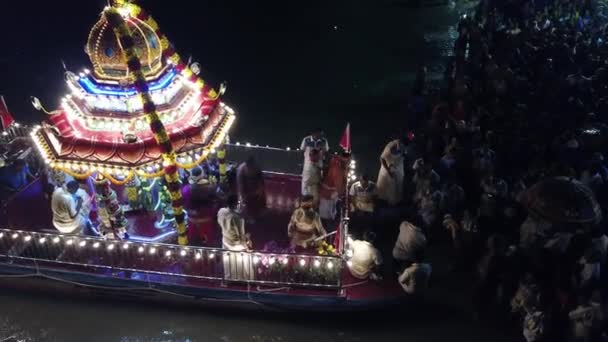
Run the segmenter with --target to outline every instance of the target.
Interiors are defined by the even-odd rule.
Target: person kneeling
[[[363,235],[363,240],[354,240],[351,245],[352,253],[352,257],[348,265],[350,273],[356,278],[361,279],[365,279],[369,278],[374,280],[380,277],[373,272],[382,264],[382,258],[380,252],[374,247],[373,243],[375,239],[375,233],[371,231],[366,231]]]

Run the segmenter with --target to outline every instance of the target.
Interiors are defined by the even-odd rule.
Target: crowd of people
[[[593,220],[574,220],[583,199],[575,197],[556,202],[564,220],[528,210],[532,186],[548,179],[562,179],[556,186],[569,186],[589,196],[587,205],[605,208],[608,200],[608,164],[603,154],[608,146],[608,127],[602,115],[608,107],[608,57],[606,8],[596,1],[530,0],[481,1],[473,16],[462,16],[452,61],[447,68],[445,86],[435,90],[426,79],[426,69],[421,67],[410,95],[405,127],[385,147],[380,156],[380,169],[375,183],[365,174],[349,188],[351,212],[350,231],[354,237],[350,271],[357,278],[395,275],[407,293],[417,293],[427,285],[432,269],[425,257],[426,249],[445,240],[452,244],[454,274],[475,275],[473,303],[476,317],[512,323],[527,341],[598,341],[605,336],[605,306],[600,269],[606,262],[608,239],[601,209]],[[302,193],[317,198],[320,177],[313,165],[321,163],[328,150],[327,141],[316,132],[304,140],[302,147],[310,161],[304,165]],[[376,239],[374,233],[394,247],[389,251]],[[384,272],[378,270],[383,255],[394,260],[385,263]]]
[[[592,222],[561,222],[526,210],[526,193],[531,186],[546,179],[561,177],[572,186],[586,189],[605,208],[608,185],[608,165],[602,153],[607,148],[604,112],[608,103],[608,74],[606,70],[608,27],[603,20],[604,9],[595,1],[534,1],[528,0],[480,1],[474,15],[462,17],[452,60],[446,73],[446,87],[434,90],[426,80],[426,69],[421,66],[409,100],[406,129],[385,146],[380,158],[381,165],[376,184],[364,177],[350,189],[356,208],[352,223],[355,229],[357,216],[372,216],[363,226],[372,227],[396,241],[391,254],[401,282],[407,279],[422,279],[425,284],[432,269],[424,260],[425,249],[446,239],[452,242],[454,254],[452,269],[456,274],[474,271],[476,283],[473,302],[477,316],[511,322],[522,331],[526,341],[598,341],[605,329],[600,268],[605,264],[608,243],[601,214]],[[372,203],[364,189],[374,188]],[[580,205],[572,202],[572,207],[561,209],[574,211]],[[358,204],[356,199],[375,204],[371,206]],[[405,291],[414,292],[409,284],[404,284]],[[389,222],[398,218],[400,225]]]

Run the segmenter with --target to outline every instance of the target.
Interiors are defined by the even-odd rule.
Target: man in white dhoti
[[[321,180],[321,165],[320,154],[319,150],[312,150],[308,156],[310,158],[309,162],[304,164],[302,176],[302,196],[312,196],[315,204],[315,206],[318,202],[319,192],[319,188]]]
[[[382,258],[380,252],[374,247],[373,242],[375,239],[375,233],[368,231],[364,233],[363,240],[355,240],[351,243],[350,248],[353,254],[348,265],[349,271],[354,277],[359,279],[376,278],[378,277],[372,271],[382,264]]]
[[[311,151],[316,150],[320,151],[320,159],[321,161],[319,166],[322,167],[322,161],[325,153],[329,152],[329,146],[327,140],[323,135],[323,130],[317,129],[308,136],[303,139],[299,149],[304,152],[304,168],[306,168],[307,164],[310,163],[310,155]]]
[[[223,258],[224,268],[224,275],[226,279],[237,280],[253,279],[253,266],[251,260],[251,256],[248,252],[251,247],[251,242],[250,235],[245,232],[245,221],[237,211],[238,199],[236,196],[230,196],[227,201],[227,207],[221,208],[218,212],[217,219],[222,231],[222,243],[225,250]]]
[[[312,196],[303,196],[301,202],[301,206],[294,211],[288,226],[288,237],[290,238],[292,246],[306,249],[315,245],[317,238],[324,236],[326,232],[321,222],[320,215],[313,209],[313,200]]]
[[[56,187],[52,195],[51,204],[53,216],[53,226],[62,233],[69,234],[83,234],[86,232],[89,222],[82,214],[82,209],[84,201],[82,198],[75,199],[74,195],[78,189],[78,183],[73,181],[67,184],[67,191],[62,187]]]
[[[388,143],[381,154],[381,166],[377,181],[377,195],[379,199],[385,201],[390,205],[395,205],[402,201],[403,193],[404,169],[404,159],[405,147],[399,139],[397,139]]]

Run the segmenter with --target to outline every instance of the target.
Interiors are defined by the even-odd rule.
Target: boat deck
[[[101,284],[109,284],[123,281],[143,286],[152,282],[178,288],[180,293],[189,293],[201,295],[199,290],[204,289],[213,296],[243,297],[262,296],[265,303],[276,301],[276,305],[311,305],[310,300],[322,302],[329,306],[344,302],[357,303],[356,305],[365,306],[371,303],[389,302],[394,299],[403,297],[403,291],[393,279],[378,281],[361,281],[352,277],[348,271],[341,272],[341,287],[309,288],[302,286],[284,286],[273,284],[254,284],[220,281],[216,278],[204,279],[200,277],[175,276],[189,270],[182,270],[179,263],[161,259],[152,267],[157,273],[130,271],[117,271],[110,268],[89,267],[88,265],[99,265],[99,258],[115,258],[102,252],[94,255],[87,254],[76,264],[58,264],[53,261],[54,256],[47,262],[36,261],[35,265],[36,269],[47,267],[78,283],[87,279],[100,279]],[[251,233],[255,250],[261,250],[270,242],[274,242],[274,253],[283,253],[275,250],[288,247],[286,230],[292,210],[300,192],[300,180],[298,176],[267,173],[265,179],[267,198],[267,208],[253,221],[248,219],[247,230]],[[8,229],[29,232],[56,233],[52,227],[50,201],[43,194],[43,180],[37,180],[11,199],[7,206],[8,214],[0,224]],[[126,215],[130,223],[129,231],[133,241],[152,242],[156,243],[171,241],[175,238],[175,231],[170,228],[160,230],[154,227],[155,216],[141,212],[131,212]],[[220,280],[223,268],[220,262],[205,265],[205,275],[217,273]],[[10,263],[15,266],[34,267],[31,260],[27,259],[27,249],[20,254],[26,259],[11,259]],[[208,242],[206,247],[221,248],[221,232],[216,223],[216,233],[213,241]],[[195,219],[199,213],[208,212],[194,207],[188,206],[190,219]],[[184,191],[185,203],[189,203],[190,192],[189,186],[185,186]],[[115,266],[128,260],[116,260],[110,263]],[[144,268],[149,270],[151,266],[147,264]],[[213,210],[217,210],[220,205],[216,205]],[[56,258],[61,258],[58,252]]]

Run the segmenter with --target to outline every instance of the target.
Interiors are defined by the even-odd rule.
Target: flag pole
[[[339,252],[341,256],[344,255],[345,251],[346,244],[345,242],[348,236],[350,220],[349,214],[350,210],[350,200],[349,196],[350,176],[348,170],[346,174],[347,175],[345,192],[344,199],[344,205],[341,223],[339,228],[341,229],[339,243]],[[349,165],[347,165],[347,170],[351,169],[350,168],[350,163],[352,159],[351,143],[350,138],[350,123],[347,123],[347,125],[340,142],[340,146],[342,147],[344,151],[350,153]]]

